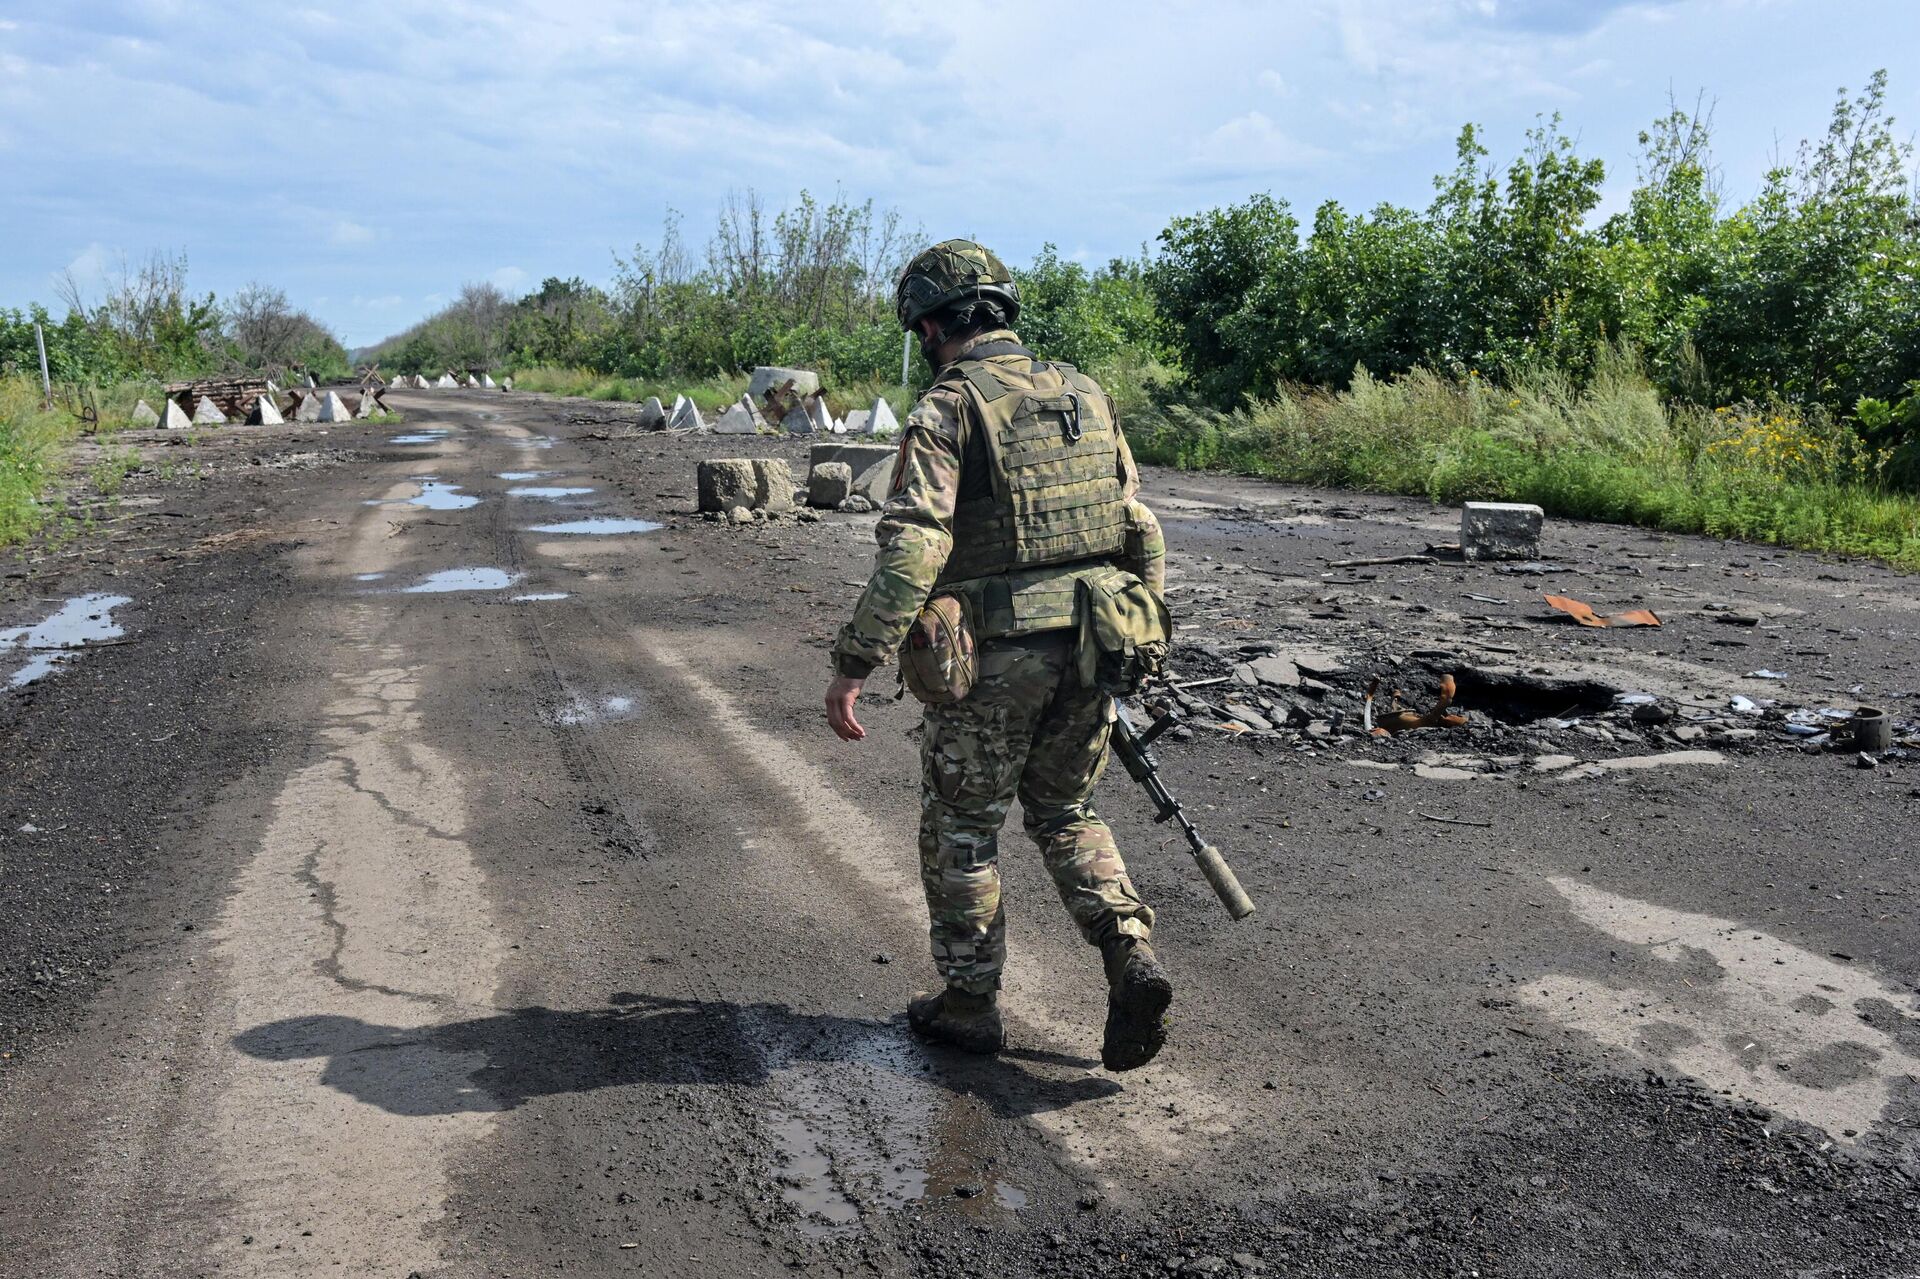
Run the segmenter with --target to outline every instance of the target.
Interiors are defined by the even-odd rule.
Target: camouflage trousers
[[[977,993],[998,989],[1005,958],[1005,921],[998,868],[998,835],[1016,795],[1023,806],[1025,831],[1035,841],[1066,908],[1087,941],[1095,944],[1120,933],[1147,939],[1154,916],[1133,887],[1112,835],[1091,805],[1091,795],[1107,761],[1110,699],[1081,685],[1074,667],[1073,631],[1059,631],[1015,640],[989,641],[980,645],[978,678],[971,694],[959,703],[926,707],[922,752],[921,874],[930,914],[933,958],[949,985]]]

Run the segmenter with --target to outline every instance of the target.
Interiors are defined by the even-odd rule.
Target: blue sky
[[[1048,240],[1090,261],[1135,251],[1173,216],[1270,190],[1307,215],[1320,201],[1425,203],[1463,121],[1484,124],[1495,160],[1510,158],[1537,114],[1559,112],[1586,152],[1608,161],[1610,202],[1632,185],[1635,134],[1674,96],[1715,102],[1716,152],[1730,197],[1747,197],[1776,156],[1823,127],[1835,93],[1886,66],[1902,135],[1920,125],[1920,2],[1853,0],[1299,0],[971,2],[963,5],[652,0],[511,6],[483,1],[297,4],[0,2],[0,306],[53,298],[52,278],[67,270],[93,289],[122,257],[183,250],[196,288],[224,293],[254,279],[280,286],[356,346],[406,326],[473,279],[525,291],[549,274],[609,278],[612,252],[658,239],[665,209],[678,208],[697,247],[727,191],[752,187],[777,206],[804,188],[890,204],[935,238],[972,233],[1019,262]]]

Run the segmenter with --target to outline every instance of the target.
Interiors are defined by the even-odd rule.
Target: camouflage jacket
[[[936,387],[921,398],[906,420],[888,498],[875,531],[879,547],[875,568],[849,622],[841,628],[831,651],[833,672],[860,679],[892,658],[945,566],[951,549],[954,510],[964,483],[963,466],[974,425],[965,400],[959,391]],[[1128,548],[1123,563],[1158,593],[1164,593],[1164,542],[1156,518],[1137,498],[1138,472],[1122,435],[1119,441],[1119,468],[1129,516]],[[989,341],[1017,341],[1012,331],[998,330],[974,336],[960,354]],[[1019,362],[1023,356],[990,357]]]

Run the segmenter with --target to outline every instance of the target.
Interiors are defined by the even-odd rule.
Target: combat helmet
[[[959,304],[981,301],[997,304],[1009,326],[1016,321],[1020,308],[1019,289],[1010,271],[988,248],[967,239],[951,239],[931,246],[911,260],[899,278],[895,293],[896,310],[903,328],[910,329],[922,317]]]

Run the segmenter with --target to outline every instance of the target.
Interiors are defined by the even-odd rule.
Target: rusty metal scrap
[[[1573,598],[1549,594],[1543,598],[1550,607],[1568,616],[1580,625],[1591,628],[1658,627],[1663,624],[1651,610],[1641,609],[1610,615],[1600,615],[1587,603]]]
[[[1442,676],[1435,704],[1425,712],[1401,708],[1397,689],[1392,698],[1392,708],[1376,717],[1375,705],[1379,682],[1377,678],[1369,682],[1365,697],[1363,723],[1371,735],[1380,737],[1420,728],[1463,728],[1468,722],[1468,715],[1450,710],[1456,691],[1454,676],[1448,674]]]

